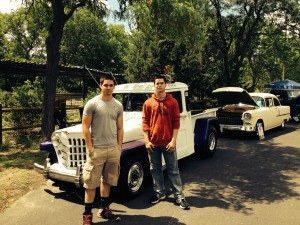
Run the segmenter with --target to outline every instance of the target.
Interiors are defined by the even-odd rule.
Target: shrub
[[[42,89],[40,80],[37,77],[33,82],[29,81],[30,80],[25,81],[23,85],[18,87],[14,87],[12,94],[8,95],[7,100],[7,105],[12,108],[41,108],[42,106],[43,91]],[[12,126],[16,127],[25,125],[40,124],[41,122],[41,112],[42,111],[38,110],[28,111],[23,112],[19,111],[15,111],[9,114],[9,118],[8,119]],[[21,143],[27,145],[25,146],[30,146],[31,141],[37,137],[31,132],[27,130],[22,129],[14,132],[16,136],[17,143]]]

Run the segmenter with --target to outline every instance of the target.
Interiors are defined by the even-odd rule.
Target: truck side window
[[[182,103],[181,92],[179,91],[176,92],[172,92],[169,94],[173,94],[172,95],[177,101],[179,105],[180,114],[183,110]]]

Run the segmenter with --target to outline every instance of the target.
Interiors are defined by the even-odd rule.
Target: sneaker
[[[162,200],[166,198],[166,197],[167,196],[163,195],[156,194],[154,195],[150,198],[150,202],[151,204],[155,204]]]
[[[103,217],[101,218],[111,221],[116,221],[120,220],[120,217],[116,215],[112,212],[110,208],[108,208],[108,207],[101,210],[100,208],[97,214],[97,217],[99,218]]]
[[[92,225],[92,222],[93,214],[83,214],[83,225]]]
[[[176,204],[180,206],[180,208],[184,209],[185,210],[189,210],[190,208],[190,207],[185,198],[180,198],[182,199],[176,199]]]

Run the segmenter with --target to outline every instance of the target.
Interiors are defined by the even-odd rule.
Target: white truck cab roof
[[[144,82],[140,83],[129,83],[118,85],[116,85],[114,92],[115,93],[153,93],[154,91],[154,83],[152,82]],[[166,92],[176,91],[183,90],[188,90],[188,86],[184,83],[180,82],[177,82],[173,83],[168,83],[166,87]]]

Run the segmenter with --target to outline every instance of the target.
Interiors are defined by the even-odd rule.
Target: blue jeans
[[[162,169],[162,156],[163,154],[165,160],[166,166],[167,174],[171,182],[173,194],[176,199],[184,198],[184,196],[182,192],[182,183],[179,171],[176,151],[172,152],[168,152],[166,151],[166,147],[155,147],[152,152],[149,153],[150,166],[150,170],[152,175],[153,181],[153,186],[154,192],[160,195],[165,195],[166,193],[163,170]]]

